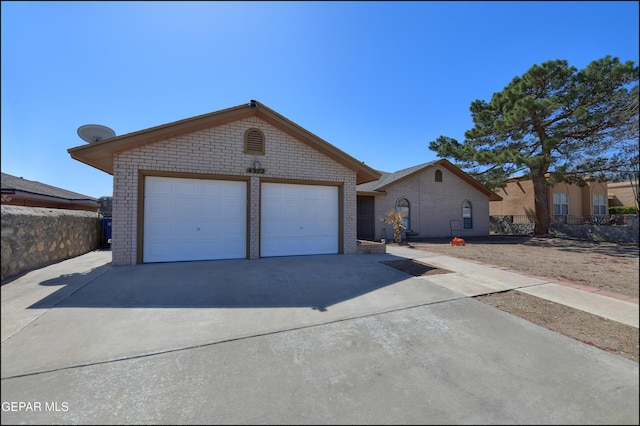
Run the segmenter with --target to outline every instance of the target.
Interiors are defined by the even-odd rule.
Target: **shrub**
[[[638,209],[634,206],[611,206],[613,207],[609,207],[609,213],[610,215],[631,214],[636,214],[638,213]]]

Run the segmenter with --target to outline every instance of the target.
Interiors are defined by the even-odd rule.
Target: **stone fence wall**
[[[101,226],[98,213],[86,211],[41,208],[1,205],[1,280],[29,270],[81,255],[99,247]]]
[[[490,218],[490,234],[509,235],[533,235],[535,223],[514,223],[513,216],[496,216],[492,215]]]
[[[557,223],[550,223],[549,234],[559,237],[570,238],[602,242],[639,243],[639,228],[637,215],[625,215],[625,225],[602,225],[586,224],[576,225]],[[492,234],[508,235],[533,235],[534,229],[534,223],[513,223],[511,216],[491,216],[490,225],[490,230]]]

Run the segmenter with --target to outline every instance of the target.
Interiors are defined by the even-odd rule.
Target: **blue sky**
[[[639,42],[638,1],[614,2],[481,2],[235,2],[1,2],[1,115],[1,171],[94,197],[112,195],[112,176],[72,159],[66,149],[84,144],[75,131],[83,124],[104,124],[120,135],[257,100],[378,171],[395,171],[438,158],[427,146],[442,134],[462,140],[465,131],[473,127],[468,106],[476,99],[490,100],[492,94],[502,90],[513,78],[526,72],[532,65],[555,59],[564,59],[579,69],[607,55],[638,63]]]

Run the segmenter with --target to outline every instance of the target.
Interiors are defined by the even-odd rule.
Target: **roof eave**
[[[371,182],[379,179],[382,174],[371,168],[267,107],[261,104],[256,108],[252,107],[247,104],[166,124],[93,143],[67,149],[72,158],[112,175],[114,170],[114,155],[120,152],[181,135],[243,119],[253,116],[261,118],[283,131],[326,155],[356,172],[356,184]]]
[[[442,159],[435,162],[434,164],[439,164],[451,171],[455,173],[459,176],[464,180],[469,183],[488,196],[490,201],[498,201],[502,200],[502,197],[490,190],[485,186],[470,176],[452,163],[445,159]]]
[[[68,151],[72,158],[113,175],[113,163],[115,154],[163,140],[241,119],[254,115],[251,108],[245,105],[185,119],[107,139],[86,145],[69,148]]]
[[[357,195],[368,196],[379,196],[386,195],[386,191],[379,191],[375,190],[365,191],[358,191],[357,189],[356,193]]]
[[[429,167],[441,165],[440,166],[444,167],[458,176],[488,196],[490,201],[498,201],[502,200],[502,197],[490,190],[482,184],[470,176],[452,163],[445,159],[442,159],[424,164],[424,166],[395,180],[388,182],[376,188],[378,191],[391,185],[401,181],[420,172]]]
[[[256,116],[263,119],[288,134],[351,169],[356,172],[356,184],[362,184],[380,179],[381,175],[379,172],[352,157],[348,154],[312,133],[271,109],[261,105],[256,111]]]

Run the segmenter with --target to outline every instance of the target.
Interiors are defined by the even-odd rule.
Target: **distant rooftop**
[[[375,181],[369,182],[363,184],[357,185],[357,191],[374,191],[379,190],[384,187],[390,184],[422,169],[433,164],[437,163],[437,161],[433,161],[431,162],[425,163],[414,166],[391,173],[378,171],[382,174],[380,179]]]
[[[97,199],[92,197],[63,189],[39,182],[25,179],[21,177],[17,177],[6,173],[1,173],[1,193],[6,194],[25,193],[37,195],[41,195],[72,201],[79,201],[84,200],[97,202]]]

